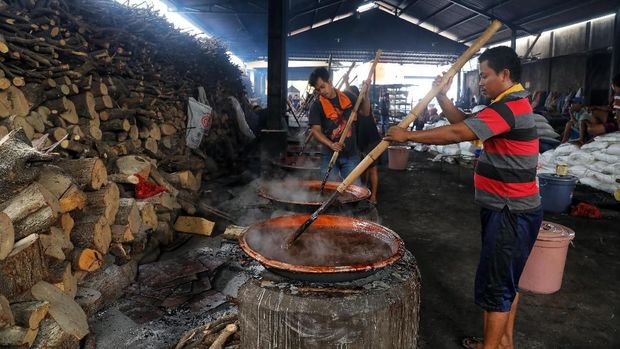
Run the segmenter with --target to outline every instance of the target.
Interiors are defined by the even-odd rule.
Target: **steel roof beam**
[[[479,14],[481,13],[475,13],[454,23],[444,28],[442,28],[436,33],[441,33],[448,30],[460,25],[461,25],[481,15]],[[513,1],[514,0],[505,0],[507,1],[502,1],[484,9],[481,11],[488,13],[493,10],[500,7],[505,5]]]
[[[446,5],[442,7],[434,12],[423,18],[418,21],[417,25],[419,25],[425,22],[435,16],[445,11],[454,5],[455,4],[451,2]]]

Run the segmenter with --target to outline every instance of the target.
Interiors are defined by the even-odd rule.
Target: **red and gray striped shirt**
[[[474,132],[483,143],[484,147],[475,170],[474,180],[475,188],[475,199],[477,203],[486,208],[501,210],[506,206],[513,212],[527,212],[539,208],[541,204],[538,185],[536,179],[536,172],[538,160],[539,143],[534,116],[528,97],[528,91],[518,91],[509,94],[501,100],[492,104],[480,112],[476,116],[465,120],[466,125]]]

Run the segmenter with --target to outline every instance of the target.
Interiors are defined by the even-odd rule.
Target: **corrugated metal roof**
[[[369,11],[389,13],[392,21],[401,21],[410,24],[399,37],[409,37],[419,22],[441,35],[456,38],[458,42],[467,43],[475,39],[488,25],[490,18],[496,18],[512,28],[516,28],[518,36],[538,33],[542,31],[616,12],[619,1],[601,0],[382,0],[373,2],[380,7]],[[227,43],[233,52],[244,59],[253,59],[267,55],[267,0],[168,0],[166,1],[188,16],[207,32]],[[288,0],[290,8],[289,21],[289,31],[312,27],[318,23],[332,22],[340,16],[355,12],[358,7],[370,1],[364,0]],[[508,40],[512,32],[505,27],[492,39],[492,43]],[[324,27],[335,26],[340,30],[349,30],[336,22],[310,29],[325,31]],[[411,48],[406,50],[412,55],[422,52]],[[376,30],[384,30],[382,26],[377,26]],[[402,18],[412,18],[410,23]],[[313,57],[322,53],[314,51]],[[375,42],[375,46],[381,46],[381,42]],[[380,37],[376,39],[382,41],[386,38]]]

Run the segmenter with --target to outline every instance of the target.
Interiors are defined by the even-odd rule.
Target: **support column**
[[[266,126],[270,129],[280,129],[284,126],[280,122],[286,111],[287,65],[286,43],[287,25],[287,12],[286,10],[288,1],[284,0],[267,1],[268,11],[268,68],[267,72],[268,88],[268,108],[269,114]]]
[[[511,48],[516,51],[516,44],[517,32],[516,30],[511,28]]]
[[[614,75],[620,74],[620,6],[618,6],[615,17],[614,28],[614,33],[612,47],[612,56],[611,77],[616,76]]]
[[[288,0],[273,0],[267,2],[268,14],[268,58],[267,81],[267,108],[266,129],[261,130],[261,175],[265,177],[271,176],[273,168],[270,164],[274,161],[280,161],[286,151],[287,141],[287,125],[282,122],[286,112],[287,66],[288,66],[286,48],[288,9]]]
[[[461,77],[462,73],[462,69],[457,72],[457,93],[456,100],[457,104],[461,99],[462,101],[461,91],[462,85],[462,81]]]

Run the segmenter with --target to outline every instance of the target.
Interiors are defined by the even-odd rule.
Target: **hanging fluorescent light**
[[[374,1],[362,5],[358,7],[356,11],[359,13],[362,13],[368,11],[377,7],[377,6],[374,2]]]

